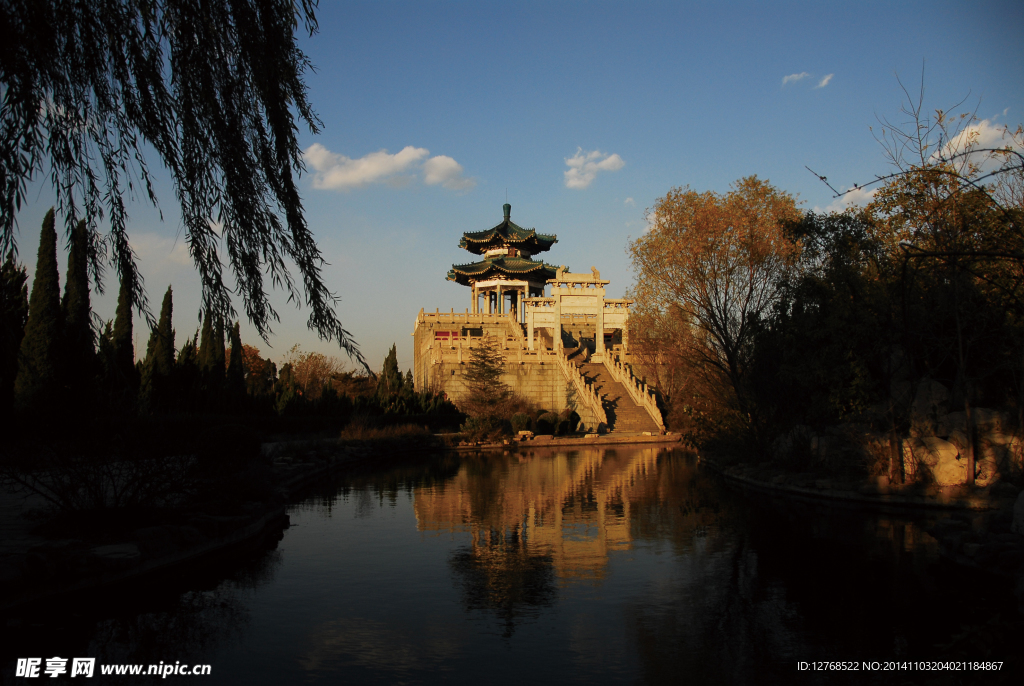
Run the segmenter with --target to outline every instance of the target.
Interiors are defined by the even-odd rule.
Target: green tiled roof
[[[536,229],[527,229],[519,226],[510,220],[510,205],[506,204],[504,221],[498,225],[486,231],[474,232],[464,232],[458,247],[466,249],[475,254],[482,254],[488,249],[506,245],[523,248],[533,254],[549,250],[553,244],[557,242],[557,236],[537,233]]]
[[[498,256],[473,263],[461,265],[454,265],[447,275],[447,279],[465,285],[469,285],[469,278],[477,281],[502,276],[506,278],[528,280],[542,283],[555,277],[557,267],[549,264],[520,257]]]

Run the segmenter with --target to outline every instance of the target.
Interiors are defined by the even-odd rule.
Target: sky
[[[843,208],[807,166],[843,190],[890,171],[875,134],[882,118],[901,124],[902,82],[916,99],[923,82],[925,111],[963,106],[987,135],[1024,122],[1024,2],[772,3],[599,2],[323,2],[318,11],[319,33],[299,39],[316,70],[305,75],[311,101],[323,125],[320,134],[300,133],[307,169],[299,183],[307,220],[326,260],[324,279],[341,300],[336,311],[375,371],[395,343],[401,369],[412,368],[412,329],[419,309],[464,310],[470,306],[469,289],[444,279],[451,266],[476,260],[457,245],[463,232],[484,230],[500,223],[506,198],[517,224],[559,237],[544,261],[585,272],[595,265],[609,281],[608,297],[622,297],[634,281],[626,246],[646,229],[645,211],[675,186],[726,193],[735,180],[754,174],[798,198],[808,212]],[[129,230],[152,305],[157,308],[166,287],[173,286],[178,346],[199,328],[200,284],[183,239],[181,222],[167,174],[160,173],[157,190],[163,217],[141,198],[129,205]],[[266,343],[243,321],[242,339],[279,361],[293,345],[346,359],[335,343],[321,341],[305,327],[308,311],[294,309],[279,292],[272,299],[282,318]],[[31,186],[33,201],[18,213],[20,258],[33,272],[41,218],[56,199],[44,176]],[[111,278],[103,295],[93,294],[93,310],[104,320],[114,318],[117,287]],[[143,354],[149,330],[136,318],[137,354]]]

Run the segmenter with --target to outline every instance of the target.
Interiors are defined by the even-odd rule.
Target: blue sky
[[[594,264],[610,282],[609,293],[619,298],[633,281],[625,246],[644,230],[644,210],[675,185],[724,192],[738,178],[754,174],[797,196],[808,210],[835,206],[831,193],[804,168],[809,166],[845,188],[888,170],[869,128],[882,116],[898,121],[902,94],[896,75],[916,94],[924,67],[925,109],[948,108],[961,100],[991,127],[1024,122],[1024,3],[914,3],[340,2],[322,1],[319,34],[300,41],[317,70],[306,76],[312,102],[324,126],[319,136],[301,135],[309,170],[299,183],[308,219],[328,263],[325,278],[341,298],[338,314],[376,370],[392,343],[397,343],[401,368],[412,367],[411,332],[419,308],[468,308],[469,290],[444,279],[451,264],[471,261],[457,246],[461,232],[483,230],[499,222],[507,193],[514,222],[559,236],[546,261],[586,272]],[[198,327],[199,282],[179,234],[181,222],[166,178],[158,189],[165,220],[140,200],[131,205],[131,234],[153,304],[173,284],[178,345]],[[277,360],[296,342],[304,349],[339,355],[336,345],[320,341],[305,328],[306,315],[275,297],[282,318],[268,347],[243,321],[243,338]],[[36,201],[19,213],[21,258],[33,269],[40,222],[54,195],[41,180],[32,190]],[[93,304],[102,318],[114,317],[116,285]],[[144,350],[147,334],[137,320],[138,348]]]

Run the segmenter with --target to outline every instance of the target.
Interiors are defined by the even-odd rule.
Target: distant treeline
[[[201,328],[176,351],[171,287],[165,292],[159,316],[150,332],[143,359],[135,359],[130,280],[122,276],[115,319],[101,324],[90,305],[90,266],[98,246],[92,245],[83,220],[69,235],[66,277],[62,296],[57,265],[57,237],[52,209],[43,222],[34,281],[29,296],[26,270],[10,253],[3,264],[0,288],[0,408],[6,417],[17,417],[25,427],[48,419],[125,419],[172,415],[256,416],[274,419],[273,426],[282,426],[279,420],[321,418],[340,425],[356,414],[379,418],[384,424],[399,419],[428,424],[458,424],[461,414],[442,394],[415,392],[411,373],[401,374],[394,345],[378,375],[347,370],[337,358],[293,347],[280,368],[255,347],[241,342],[240,326],[205,314]]]

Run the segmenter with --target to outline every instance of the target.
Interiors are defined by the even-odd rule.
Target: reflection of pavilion
[[[641,476],[655,471],[658,449],[629,450],[628,456],[618,456],[614,450],[593,449],[565,454],[479,463],[465,462],[455,477],[442,485],[415,489],[414,506],[419,531],[464,531],[471,532],[473,553],[483,556],[497,544],[514,538],[532,555],[549,556],[557,577],[563,579],[582,578],[599,579],[603,577],[610,550],[626,550],[631,546],[630,511],[631,491]]]

